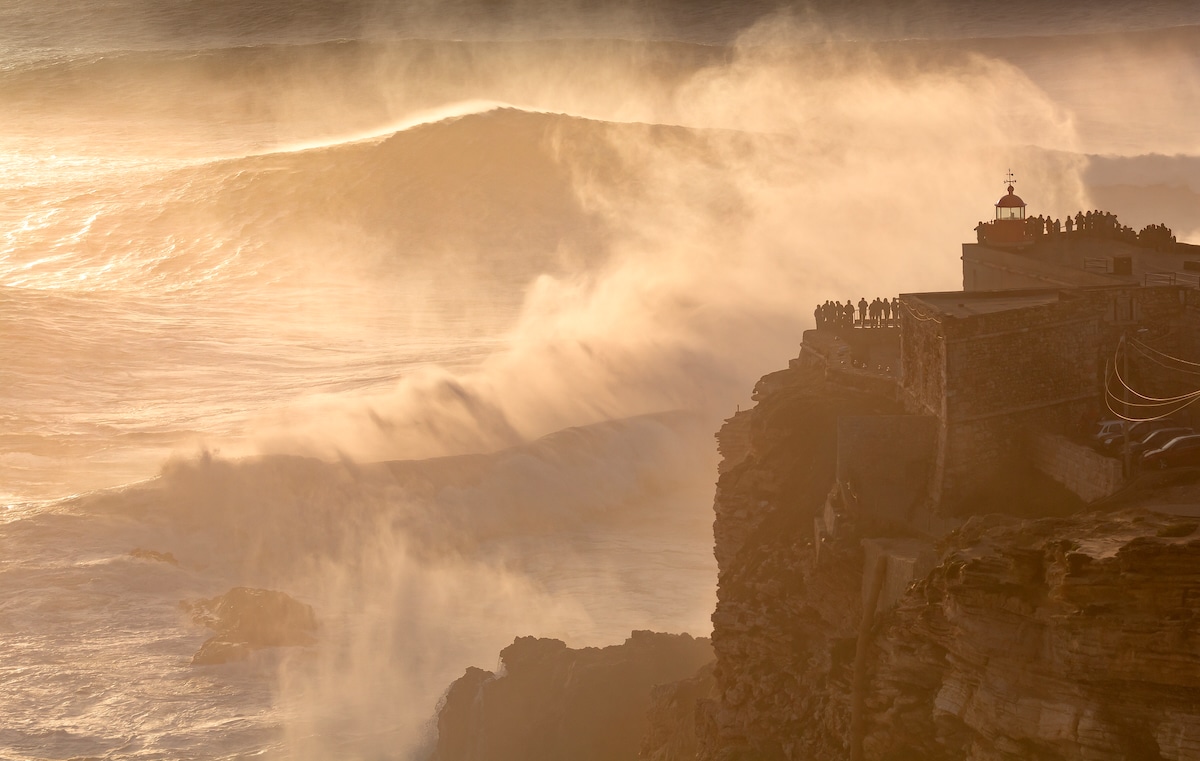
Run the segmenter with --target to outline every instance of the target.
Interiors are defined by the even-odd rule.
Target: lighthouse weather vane
[[[1013,183],[1015,182],[1015,178],[1010,168],[1006,174],[1005,184],[1009,185],[1008,189],[1010,193],[1013,192]]]

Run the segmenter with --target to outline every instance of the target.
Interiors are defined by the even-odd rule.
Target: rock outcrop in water
[[[501,652],[502,670],[496,674],[472,667],[450,687],[437,719],[438,741],[430,761],[634,761],[648,729],[647,713],[653,686],[690,677],[713,658],[709,640],[688,636],[635,631],[624,644],[602,648],[569,649],[561,640],[521,637]]]
[[[216,634],[204,643],[192,659],[192,665],[211,665],[246,659],[254,650],[270,647],[312,645],[318,625],[312,607],[278,591],[236,587],[223,595],[184,604],[194,622],[214,630]]]

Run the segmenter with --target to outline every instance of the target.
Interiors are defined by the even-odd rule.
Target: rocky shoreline
[[[504,675],[472,669],[450,689],[439,715],[438,761],[561,758],[731,761],[848,758],[958,760],[1037,760],[1200,759],[1200,519],[1138,508],[1153,496],[1127,497],[1120,509],[1082,511],[1051,493],[1030,506],[972,518],[931,545],[928,563],[894,594],[886,593],[888,553],[872,549],[870,520],[851,511],[839,515],[837,535],[814,534],[813,523],[828,507],[835,478],[837,421],[840,416],[896,414],[895,402],[876,393],[826,381],[821,372],[797,366],[766,376],[755,389],[756,406],[729,419],[717,437],[722,460],[714,504],[714,536],[719,575],[711,645],[716,662],[704,667],[695,647],[705,641],[639,632],[616,648],[570,651],[562,642],[521,638],[503,653]],[[686,650],[686,669],[674,677],[633,666],[652,642],[657,660],[674,647]],[[589,694],[588,708],[572,714],[570,694]],[[496,733],[497,714],[522,733]],[[641,722],[613,712],[638,705]],[[597,742],[596,737],[625,737],[620,745]]]

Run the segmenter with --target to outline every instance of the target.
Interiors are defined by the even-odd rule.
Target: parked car
[[[1146,468],[1158,468],[1162,469],[1190,465],[1200,465],[1200,433],[1175,437],[1159,448],[1145,452],[1142,458],[1142,465]]]
[[[1118,420],[1103,420],[1095,423],[1088,433],[1086,437],[1091,444],[1100,448],[1104,448],[1106,440],[1110,440],[1123,434],[1123,427],[1126,421]]]
[[[1156,431],[1168,428],[1181,428],[1186,426],[1183,421],[1170,418],[1164,418],[1162,419],[1136,422],[1131,424],[1129,433],[1132,441],[1142,441],[1148,436]]]
[[[1129,424],[1129,438],[1131,449],[1135,454],[1139,451],[1148,451],[1146,447],[1138,449],[1137,444],[1158,431],[1170,428],[1181,429],[1179,435],[1195,432],[1176,420],[1168,419],[1133,422]],[[1121,426],[1117,425],[1114,433],[1101,439],[1098,444],[1098,448],[1105,453],[1119,453],[1123,448],[1125,439]],[[1165,443],[1167,439],[1163,439],[1160,443]]]
[[[1197,433],[1195,429],[1188,427],[1172,427],[1155,430],[1149,433],[1140,441],[1131,442],[1130,451],[1135,457],[1163,446],[1174,438]]]

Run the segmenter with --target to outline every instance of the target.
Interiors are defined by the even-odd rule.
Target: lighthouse
[[[1010,171],[1006,177],[1007,187],[1007,194],[1001,197],[995,204],[995,219],[988,223],[981,223],[978,229],[980,244],[1010,248],[1024,248],[1034,243],[1034,237],[1030,234],[1026,221],[1026,203],[1013,191],[1015,179]]]

